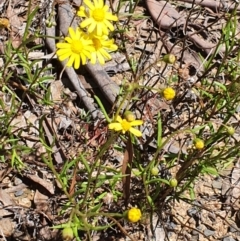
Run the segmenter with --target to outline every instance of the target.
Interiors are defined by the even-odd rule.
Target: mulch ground
[[[98,95],[109,111],[124,80],[132,81],[133,76],[129,62],[137,68],[138,73],[143,73],[139,83],[159,89],[167,85],[167,79],[177,75],[182,80],[174,86],[180,95],[185,93],[186,98],[170,104],[156,97],[156,92],[152,91],[142,93],[138,101],[134,102],[134,106],[147,125],[143,131],[145,138],[153,133],[154,118],[160,111],[165,121],[165,131],[176,130],[183,126],[192,127],[202,123],[200,119],[194,117],[201,108],[198,97],[190,86],[197,81],[204,70],[199,53],[205,58],[213,54],[227,20],[225,13],[234,7],[234,1],[219,2],[213,1],[203,1],[204,5],[194,4],[189,1],[161,1],[147,0],[139,2],[130,21],[123,15],[128,12],[130,6],[128,1],[123,4],[120,11],[121,19],[118,26],[128,26],[126,32],[116,35],[116,42],[120,44],[125,41],[125,50],[112,54],[112,59],[104,67],[87,65],[79,71],[67,70],[64,75],[60,75],[62,67],[55,57],[49,61],[55,49],[55,40],[50,38],[44,40],[36,38],[29,45],[43,44],[42,48],[28,54],[32,60],[39,60],[42,65],[47,64],[54,69],[45,74],[53,77],[45,83],[51,94],[52,105],[43,105],[41,100],[46,91],[41,88],[35,96],[27,95],[18,113],[11,122],[11,128],[18,140],[18,145],[32,148],[32,154],[24,154],[21,148],[15,150],[26,166],[19,172],[10,167],[11,158],[10,154],[11,144],[6,144],[2,151],[0,167],[0,199],[1,203],[0,216],[0,230],[1,240],[62,240],[59,231],[50,227],[66,222],[67,218],[58,214],[67,201],[52,173],[42,161],[42,157],[48,158],[46,150],[39,138],[39,119],[43,124],[43,133],[48,143],[54,143],[52,156],[56,169],[60,172],[64,163],[75,158],[80,154],[87,151],[90,163],[98,147],[107,141],[108,135],[106,125],[93,99],[94,94]],[[233,164],[218,177],[205,176],[199,177],[194,188],[196,197],[193,203],[186,202],[191,193],[184,193],[186,199],[162,204],[164,213],[156,212],[153,216],[153,227],[149,224],[150,220],[134,225],[123,223],[126,232],[130,234],[133,240],[149,240],[164,241],[197,240],[202,241],[209,240],[240,241],[239,191],[237,187],[240,175],[239,162],[237,157]],[[54,36],[60,32],[65,34],[79,3],[78,1],[53,1],[47,2],[34,0],[31,6],[31,11],[39,7],[29,29],[29,38],[33,35],[37,29],[43,34]],[[2,17],[0,21],[0,52],[2,56],[6,50],[6,41],[11,39],[14,48],[18,48],[21,44],[27,20],[28,1],[11,1],[0,2],[0,12]],[[92,236],[93,240],[130,240],[115,226],[113,229],[101,232],[93,232]],[[13,77],[9,83],[11,90],[16,92],[20,102],[26,83],[18,81],[17,76],[24,74],[21,65],[11,69]],[[166,148],[165,153],[175,154],[187,151],[188,145],[174,139]],[[106,156],[106,164],[115,168],[121,166],[123,154],[112,150]],[[177,62],[170,66],[156,60],[171,51],[177,58]],[[10,108],[11,98],[1,88],[0,94],[4,105]],[[225,48],[220,49],[215,61],[220,61],[224,55]],[[85,181],[85,174],[80,173],[74,178],[78,181]],[[232,123],[237,126],[239,113],[236,113]],[[157,148],[154,140],[149,143],[151,149]],[[117,210],[119,203],[112,202],[112,209]],[[4,66],[4,58],[0,56],[0,68]],[[236,127],[235,139],[239,140],[239,131]],[[109,200],[105,200],[104,207],[109,209]],[[87,238],[84,233],[79,235],[83,240]],[[220,118],[214,117],[217,126]],[[238,53],[238,45],[232,54]],[[66,9],[72,13],[66,16]],[[118,1],[112,4],[116,8]],[[183,134],[179,139],[184,140]],[[237,23],[238,34],[240,28]],[[204,107],[208,103],[201,103]],[[90,110],[90,115],[85,115]]]

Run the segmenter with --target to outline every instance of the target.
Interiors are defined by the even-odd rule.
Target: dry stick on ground
[[[227,5],[225,2],[225,0],[223,0],[219,2],[211,0],[179,0],[177,1],[184,2],[185,2],[198,5],[205,7],[207,7],[213,9],[214,11],[218,11],[224,9],[231,10],[235,10],[240,11],[240,5],[239,7],[238,5],[236,9],[236,3],[235,4]]]

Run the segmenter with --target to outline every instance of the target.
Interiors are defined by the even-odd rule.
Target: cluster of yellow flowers
[[[69,36],[65,37],[65,42],[62,42],[55,44],[58,49],[56,53],[60,61],[68,59],[67,66],[69,67],[74,66],[75,70],[79,68],[80,64],[85,65],[89,59],[92,64],[94,64],[98,61],[100,64],[104,64],[106,59],[109,60],[111,59],[109,52],[117,50],[118,46],[114,44],[114,40],[108,38],[109,30],[113,32],[114,28],[111,21],[116,21],[118,20],[117,16],[113,15],[109,10],[108,6],[104,4],[103,0],[94,0],[93,4],[90,0],[84,0],[84,5],[79,8],[77,15],[83,19],[78,28],[74,30],[72,27],[69,27]]]
[[[129,131],[129,132],[137,137],[141,137],[142,136],[142,132],[139,130],[133,127],[134,126],[139,126],[143,124],[143,121],[141,120],[135,120],[135,118],[134,114],[130,111],[126,111],[124,114],[124,118],[123,119],[119,116],[116,117],[116,122],[113,122],[108,125],[109,130],[120,131],[124,134]],[[170,87],[166,87],[165,89],[161,91],[162,95],[167,101],[175,99],[176,93],[174,89]]]

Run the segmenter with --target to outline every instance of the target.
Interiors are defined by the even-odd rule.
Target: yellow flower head
[[[162,93],[163,93],[163,97],[167,100],[171,100],[174,99],[174,98],[176,94],[174,89],[170,87],[168,87],[164,89]]]
[[[77,69],[80,67],[80,62],[84,65],[86,64],[87,60],[87,58],[91,59],[91,54],[94,50],[93,46],[92,45],[92,40],[84,38],[84,34],[78,27],[75,32],[74,30],[71,26],[69,29],[69,36],[64,38],[66,42],[62,43],[57,43],[56,45],[58,49],[56,53],[59,58],[60,62],[68,58],[67,66],[70,67],[74,64],[74,68]]]
[[[134,135],[138,137],[141,137],[142,135],[141,131],[138,130],[132,127],[133,126],[143,125],[143,121],[141,120],[128,121],[125,119],[123,119],[119,116],[117,116],[117,122],[111,123],[108,126],[109,129],[112,129],[116,131],[122,131],[123,135],[124,134],[128,131],[132,133]]]
[[[98,36],[94,34],[90,34],[88,37],[92,40],[94,49],[91,54],[91,63],[94,64],[95,64],[97,60],[101,65],[105,64],[105,59],[110,60],[111,60],[111,57],[109,53],[108,52],[117,50],[118,46],[114,44],[114,40],[112,39],[108,39],[108,37],[106,35]]]
[[[134,223],[139,221],[141,219],[142,213],[141,215],[141,210],[137,208],[131,208],[127,213],[127,217],[130,222],[134,222]]]
[[[200,150],[204,148],[204,141],[202,139],[196,138],[194,141],[194,145],[196,149]]]
[[[116,21],[118,20],[117,16],[111,15],[113,14],[108,11],[109,10],[109,6],[105,5],[104,4],[103,0],[93,0],[94,4],[89,0],[83,0],[84,4],[88,7],[81,6],[78,12],[77,13],[78,16],[85,18],[80,24],[81,28],[89,27],[88,28],[88,32],[90,33],[94,32],[99,36],[104,35],[108,35],[109,31],[113,31],[115,29],[110,21]]]

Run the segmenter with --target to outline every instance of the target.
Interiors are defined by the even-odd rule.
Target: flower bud
[[[142,213],[141,215],[141,210],[137,208],[130,208],[132,209],[128,210],[127,214],[127,218],[129,221],[134,223],[139,221],[141,219]]]
[[[196,149],[200,150],[204,148],[204,141],[202,139],[196,138],[194,141],[194,145]]]
[[[67,227],[63,229],[62,232],[62,237],[64,241],[71,241],[74,237],[73,231],[71,227]]]
[[[225,127],[227,128],[227,133],[232,136],[233,134],[234,136],[235,130],[232,126]]]
[[[174,98],[176,94],[174,89],[170,87],[168,87],[164,89],[162,93],[164,98],[167,100],[171,100],[174,99]]]
[[[157,176],[159,172],[158,168],[157,167],[153,167],[151,170],[151,174],[154,176]]]
[[[123,87],[126,92],[130,92],[137,88],[138,85],[135,83],[126,83],[126,85],[125,83]]]
[[[136,119],[134,114],[132,113],[134,112],[129,111],[125,111],[124,116],[125,119],[129,122],[131,122],[135,120]]]
[[[177,179],[173,178],[169,180],[169,184],[171,187],[175,187],[179,184],[178,183]]]
[[[176,60],[176,59],[175,55],[171,54],[166,54],[165,56],[164,54],[163,60],[165,63],[170,64],[174,64]]]

